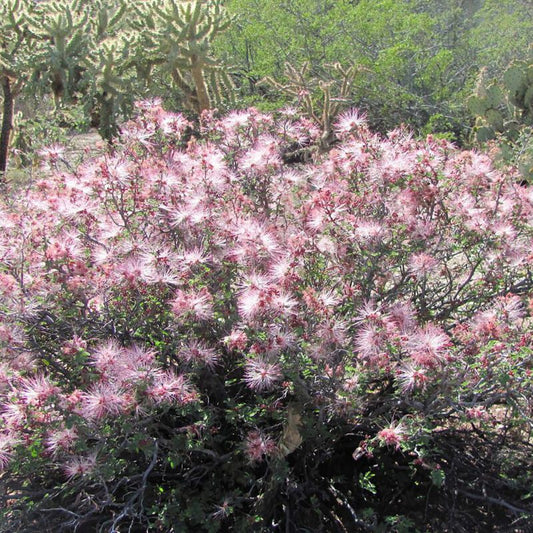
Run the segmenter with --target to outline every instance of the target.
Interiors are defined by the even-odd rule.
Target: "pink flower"
[[[114,339],[111,339],[98,346],[91,356],[92,363],[99,372],[104,375],[112,373],[123,356],[124,350]]]
[[[169,112],[165,112],[159,121],[161,129],[167,135],[171,134],[180,137],[185,130],[185,129],[192,124],[184,118],[183,115]]]
[[[196,247],[194,248],[190,248],[186,250],[181,254],[180,258],[181,266],[183,270],[187,270],[191,269],[196,266],[206,264],[211,260],[211,256],[204,248],[200,247]]]
[[[265,300],[263,296],[264,292],[253,288],[249,288],[241,292],[238,301],[239,314],[246,320],[252,320],[265,309]]]
[[[58,162],[64,155],[65,151],[65,147],[59,144],[54,144],[43,148],[37,151],[37,154],[42,158],[44,162],[46,162],[50,164],[54,164]]]
[[[63,471],[68,478],[79,476],[84,476],[93,472],[96,466],[96,453],[93,453],[86,456],[76,456],[71,459],[62,465]]]
[[[127,282],[133,284],[139,281],[145,281],[149,282],[156,274],[154,267],[141,258],[134,258],[136,257],[128,259],[118,266],[117,273],[123,277]]]
[[[5,434],[0,434],[0,472],[5,469],[11,460],[13,447],[17,444],[17,440],[13,437],[9,435]]]
[[[255,430],[248,433],[246,440],[245,451],[248,457],[251,462],[261,462],[264,458],[266,456],[272,455],[277,449],[275,442],[268,436],[266,436],[259,431]]]
[[[365,243],[377,240],[381,238],[385,234],[385,230],[382,224],[375,220],[359,220],[353,230],[353,233],[355,240],[361,243]]]
[[[488,420],[489,418],[489,414],[484,407],[480,406],[475,406],[477,407],[469,407],[465,412],[466,416],[471,420]]]
[[[390,426],[385,428],[378,432],[376,436],[379,441],[383,444],[389,447],[393,447],[399,450],[401,442],[405,439],[405,431],[401,424],[391,424]]]
[[[160,375],[157,375],[153,384],[146,389],[146,395],[154,404],[167,403],[185,404],[196,400],[196,395],[183,375],[177,375],[170,370]]]
[[[380,356],[387,349],[386,344],[387,337],[385,332],[381,329],[373,324],[369,324],[360,329],[355,339],[355,345],[362,358],[371,360],[382,357]]]
[[[58,237],[50,239],[48,246],[45,253],[47,258],[52,261],[64,259],[83,261],[83,249],[79,240],[77,237],[66,234]]]
[[[266,392],[272,389],[282,376],[281,370],[279,365],[275,363],[270,363],[261,358],[258,357],[254,359],[248,359],[245,364],[244,380],[248,387],[257,392]]]
[[[122,358],[118,360],[115,368],[114,375],[109,376],[110,378],[123,386],[145,382],[150,375],[155,372],[154,366],[155,364],[155,351],[150,350],[135,344],[125,349],[124,349]]]
[[[136,101],[134,105],[137,108],[143,111],[147,111],[152,113],[159,112],[162,108],[162,99],[158,97],[141,100]]]
[[[298,303],[289,293],[282,291],[278,291],[273,297],[269,306],[271,312],[277,315],[287,317],[297,314],[297,309]]]
[[[6,364],[0,363],[0,394],[6,391],[8,388],[12,378],[12,375],[10,369]]]
[[[423,329],[411,335],[407,342],[407,348],[413,361],[419,365],[427,367],[432,367],[443,361],[451,344],[450,339],[446,333],[438,327],[432,324],[427,324]]]
[[[279,353],[292,348],[296,345],[296,336],[292,332],[282,328],[277,325],[272,325],[269,329],[268,334],[268,338],[266,347],[266,351],[270,356],[279,354]]]
[[[27,407],[20,402],[18,403],[11,403],[5,404],[1,406],[2,410],[2,414],[1,419],[6,428],[13,430],[17,430],[22,429],[27,419]]]
[[[178,354],[179,358],[189,363],[197,363],[205,365],[211,369],[218,363],[219,355],[214,348],[209,347],[205,342],[193,339],[179,350]]]
[[[113,383],[103,383],[93,386],[91,390],[83,395],[81,405],[81,415],[90,420],[97,420],[109,416],[116,416],[122,414],[132,404],[132,399],[126,395],[123,390],[118,389]]]
[[[0,292],[6,295],[13,293],[18,285],[18,283],[12,275],[0,272]]]
[[[277,145],[277,141],[273,138],[268,136],[263,136],[258,139],[253,149],[247,151],[240,160],[240,165],[242,169],[251,173],[258,174],[280,167],[281,163],[281,158],[279,154],[279,149]]]
[[[192,291],[186,292],[179,289],[176,292],[174,298],[171,302],[172,311],[179,317],[183,317],[190,313],[198,320],[208,320],[212,318],[214,313],[213,304],[213,298],[206,288],[203,288],[198,291]]]
[[[248,342],[248,338],[245,332],[241,330],[233,329],[230,334],[224,338],[224,341],[230,350],[236,350],[241,351],[245,349]]]
[[[508,294],[497,299],[495,303],[495,309],[501,315],[502,319],[511,324],[518,322],[526,316],[525,306],[519,296],[512,294]]]
[[[47,377],[43,375],[38,375],[32,378],[22,379],[19,386],[20,390],[20,396],[27,405],[37,406],[41,406],[49,399],[54,396],[59,392],[59,388],[51,383]]]
[[[393,305],[389,310],[390,316],[392,321],[402,334],[406,334],[416,328],[415,311],[411,304],[399,302]]]
[[[489,415],[487,412],[484,407],[477,406],[475,407],[467,408],[465,412],[467,418],[472,419],[482,420],[485,421],[489,419]]]
[[[72,339],[64,342],[62,348],[62,352],[66,355],[75,355],[81,351],[87,349],[87,342],[80,337],[75,334]]]
[[[383,326],[385,322],[389,320],[389,318],[380,307],[374,301],[370,300],[363,304],[361,308],[359,308],[355,321],[355,323],[360,324],[366,323],[367,324],[372,324],[378,326]]]
[[[316,334],[323,342],[334,345],[341,346],[345,345],[347,338],[347,324],[340,320],[330,320],[326,319],[321,321],[318,325],[316,330]]]
[[[366,114],[361,112],[356,109],[351,109],[341,114],[335,124],[335,132],[342,136],[362,128],[366,128],[367,124],[366,118]]]
[[[45,447],[49,453],[54,454],[59,451],[70,450],[78,439],[79,438],[78,433],[75,427],[70,428],[61,428],[50,433],[45,440]]]
[[[205,198],[199,194],[193,196],[189,196],[185,202],[169,210],[169,216],[172,227],[177,228],[181,226],[187,227],[187,225],[198,226],[207,220],[209,216],[209,211],[205,203]]]
[[[433,271],[438,264],[438,261],[433,257],[423,252],[417,254],[413,254],[410,259],[408,265],[409,270],[414,277],[418,278],[422,278]]]
[[[397,380],[403,393],[407,393],[417,389],[424,390],[429,379],[426,373],[426,369],[417,366],[411,363],[406,363],[401,366],[397,373]]]

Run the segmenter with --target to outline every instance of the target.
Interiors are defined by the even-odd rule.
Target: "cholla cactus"
[[[118,33],[121,21],[127,6],[122,0],[100,0],[89,3],[79,0],[48,0],[39,4],[40,16],[33,19],[32,24],[35,32],[43,42],[43,49],[36,63],[39,71],[48,75],[55,101],[57,106],[61,100],[70,101],[79,90],[79,85],[84,73],[87,69],[87,61],[94,56],[98,62],[98,45],[111,35]]]
[[[90,107],[101,135],[105,139],[110,140],[118,134],[117,115],[122,99],[128,92],[128,80],[125,74],[126,68],[124,60],[124,53],[125,41],[116,39],[102,42],[88,64],[90,71],[90,92],[92,96]]]
[[[69,100],[76,91],[76,85],[80,75],[80,60],[86,56],[91,46],[89,32],[87,31],[89,22],[89,9],[78,0],[71,0],[67,2],[54,1],[41,3],[41,17],[34,21],[34,27],[44,45],[38,61],[37,70],[47,74],[50,81],[56,107],[62,98]]]
[[[124,29],[122,23],[127,4],[121,0],[99,0],[89,4],[79,0],[54,0],[42,4],[42,18],[34,23],[41,28],[37,31],[46,44],[41,55],[38,68],[42,72],[48,74],[57,108],[61,101],[70,102],[83,92],[91,114],[104,117],[104,121],[98,120],[99,129],[104,138],[110,139],[117,131],[114,102],[124,69],[118,67],[116,55],[122,56],[122,42],[116,41],[114,36]]]
[[[221,98],[221,88],[231,89],[232,84],[224,66],[210,55],[210,47],[214,38],[228,27],[232,20],[225,11],[220,0],[209,1],[181,2],[174,0],[168,0],[164,3],[154,2],[143,4],[138,8],[139,18],[135,25],[140,32],[138,36],[138,43],[151,57],[152,65],[159,65],[170,74],[174,83],[184,94],[186,107],[199,113],[211,107],[212,95],[218,102]],[[149,68],[145,66],[145,71],[150,72]]]
[[[327,65],[325,79],[321,79],[310,75],[310,65],[306,61],[299,70],[289,63],[285,64],[285,74],[288,79],[288,83],[281,83],[270,77],[264,78],[263,82],[271,85],[286,95],[297,99],[299,106],[305,115],[321,126],[322,131],[319,148],[321,152],[328,151],[334,139],[333,125],[337,117],[343,108],[348,107],[350,92],[360,67],[352,66],[345,68],[338,63]],[[317,90],[322,94],[318,103],[316,99]]]
[[[56,108],[64,104],[82,103],[103,137],[109,140],[117,134],[119,115],[127,117],[135,96],[145,96],[145,89],[150,87],[153,71],[164,75],[154,92],[160,95],[169,77],[184,96],[185,106],[197,113],[210,108],[213,101],[219,103],[224,89],[231,94],[232,83],[223,65],[212,57],[210,50],[213,39],[233,21],[225,12],[221,0],[186,2],[168,0],[164,2],[133,0],[96,0],[92,2],[80,0],[7,0],[0,7],[0,84],[4,93],[3,133],[0,142],[0,173],[5,170],[10,133],[12,129],[14,94],[31,78],[33,92],[52,92]]]

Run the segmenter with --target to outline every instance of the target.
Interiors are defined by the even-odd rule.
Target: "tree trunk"
[[[5,174],[7,167],[9,144],[10,136],[13,125],[14,98],[9,77],[4,75],[0,78],[3,94],[3,115],[0,133],[0,185],[5,181]]]

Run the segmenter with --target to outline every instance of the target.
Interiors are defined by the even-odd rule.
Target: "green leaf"
[[[444,485],[445,479],[445,474],[443,470],[441,469],[436,469],[431,471],[431,480],[433,485],[439,488],[440,488]]]

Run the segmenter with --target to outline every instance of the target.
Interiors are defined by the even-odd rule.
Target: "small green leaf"
[[[439,469],[436,469],[431,471],[431,478],[433,485],[439,488],[440,488],[444,485],[445,479],[445,474],[443,470]]]

